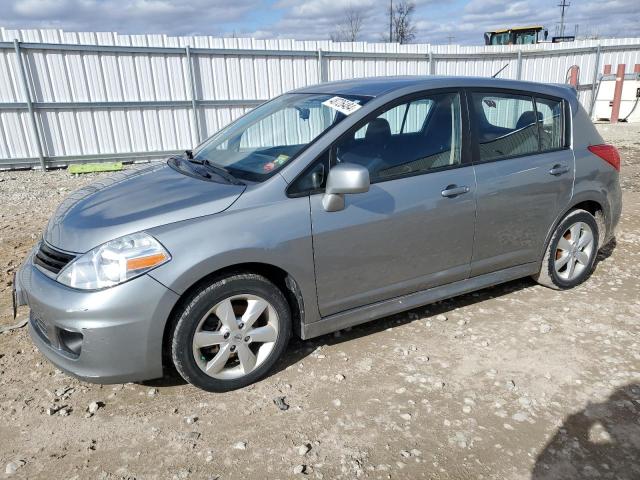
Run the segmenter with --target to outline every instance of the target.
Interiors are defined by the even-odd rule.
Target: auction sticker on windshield
[[[336,110],[345,115],[349,115],[357,110],[362,107],[357,103],[352,101],[338,96],[335,96],[321,103],[328,107]]]

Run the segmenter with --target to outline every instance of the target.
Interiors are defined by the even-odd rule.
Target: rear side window
[[[480,161],[490,161],[565,148],[565,128],[563,100],[512,94],[486,92],[480,93],[476,92],[471,95],[475,116]]]
[[[536,106],[540,123],[540,143],[541,151],[556,150],[564,147],[564,118],[563,105],[562,101],[558,100],[543,98],[536,98]]]
[[[516,156],[524,155],[538,152],[539,148],[537,117],[533,97],[505,94],[481,93],[473,93],[472,98],[475,114],[475,121],[481,161],[487,161]]]

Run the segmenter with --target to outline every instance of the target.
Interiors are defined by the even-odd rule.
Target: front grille
[[[40,246],[34,258],[34,263],[44,269],[57,275],[67,264],[75,258],[74,256],[54,249],[45,244],[45,242],[41,242]]]
[[[39,318],[32,316],[31,321],[32,319],[32,324],[37,332],[40,334],[47,343],[50,343],[47,332],[47,327],[45,323],[41,320]]]

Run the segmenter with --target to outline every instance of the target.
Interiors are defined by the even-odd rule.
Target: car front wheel
[[[187,301],[179,316],[173,335],[171,350],[173,362],[180,375],[188,382],[207,391],[222,392],[244,387],[263,377],[272,367],[286,348],[291,333],[291,319],[289,307],[283,294],[275,285],[262,276],[253,274],[239,274],[214,281],[195,292]]]
[[[538,283],[554,289],[567,289],[575,287],[586,280],[592,273],[598,250],[598,241],[599,235],[598,226],[594,217],[588,212],[580,209],[569,212],[556,228],[547,247],[540,271],[534,278]]]

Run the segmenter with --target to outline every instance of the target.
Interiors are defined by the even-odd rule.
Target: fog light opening
[[[66,351],[72,355],[78,357],[81,352],[83,337],[81,333],[71,331],[60,328],[58,334],[59,334],[60,346]]]

